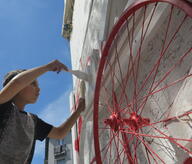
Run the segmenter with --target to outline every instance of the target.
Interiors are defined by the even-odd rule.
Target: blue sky
[[[61,33],[62,24],[63,20],[64,0],[0,0],[0,72],[0,79],[2,80],[4,75],[11,70],[20,69],[27,69],[45,64],[55,59],[57,59],[63,62],[69,67],[71,68],[69,43],[66,39],[62,38]],[[71,74],[64,72],[57,74],[53,72],[48,72],[38,79],[41,90],[41,94],[37,103],[35,104],[26,106],[26,111],[34,113],[44,120],[56,126],[65,121],[69,114],[69,95],[72,88],[72,78]],[[44,156],[44,142],[37,142],[35,153],[33,160],[33,164],[43,164]]]

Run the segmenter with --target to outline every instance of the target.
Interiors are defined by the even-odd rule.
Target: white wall
[[[85,121],[83,122],[83,126],[81,134],[80,150],[79,157],[77,152],[74,152],[74,156],[76,156],[76,163],[89,163],[94,156],[93,136],[93,132],[91,128],[92,126],[92,112],[93,108],[92,106],[94,90],[96,75],[96,71],[98,64],[100,55],[101,47],[103,43],[106,39],[109,32],[114,24],[116,19],[121,13],[124,9],[127,0],[114,1],[108,0],[83,0],[79,1],[75,1],[73,17],[73,30],[71,35],[70,44],[71,49],[72,69],[80,69],[84,71],[89,74],[91,80],[88,82],[86,82],[86,112],[83,113],[83,117]],[[77,85],[79,81],[75,78],[73,79],[74,87],[74,92],[78,91]],[[73,136],[73,141],[76,137],[75,135],[76,130],[75,125],[72,132]],[[80,65],[80,58],[82,58],[83,68]],[[88,65],[86,64],[88,57],[90,57],[90,61]]]
[[[105,41],[114,24],[127,5],[127,0],[83,0],[79,1],[75,1],[74,11],[73,16],[73,29],[70,42],[71,51],[72,67],[74,69],[80,69],[88,73],[91,78],[90,82],[86,82],[86,106],[86,110],[83,114],[84,121],[82,130],[81,135],[80,150],[79,154],[75,152],[75,157],[80,164],[88,164],[94,156],[93,132],[91,128],[93,124],[92,120],[93,118],[92,112],[93,110],[93,100],[94,88],[96,76],[96,69],[97,67],[102,45]],[[179,88],[176,90],[172,90],[166,93],[167,97],[162,97],[164,95],[159,95],[160,99],[159,101],[166,106],[167,104],[164,103],[166,98],[168,97],[174,99]],[[158,48],[154,45],[160,44],[161,40],[156,37],[152,43],[155,48],[149,52],[145,53],[147,57],[148,53],[155,54]],[[161,10],[163,18],[157,16],[156,21],[157,22],[153,21],[155,25],[161,24],[164,19],[161,19],[166,17],[166,13]],[[78,91],[77,85],[79,81],[75,78],[73,79],[74,87],[74,94]],[[86,64],[88,57],[91,57],[91,61],[87,66]],[[146,50],[150,49],[151,44],[146,45],[145,44]],[[80,58],[82,58],[83,68],[80,65]],[[151,110],[153,108],[153,104],[148,104]],[[76,129],[73,129],[73,135],[75,136]],[[148,63],[144,63],[146,68]],[[186,94],[185,97],[190,96]],[[153,30],[152,33],[156,33]],[[180,73],[178,70],[178,74]],[[182,36],[185,37],[185,35]]]

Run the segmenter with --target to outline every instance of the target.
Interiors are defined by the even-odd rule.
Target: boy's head
[[[18,100],[24,104],[31,104],[36,102],[38,97],[39,97],[40,88],[39,88],[37,80],[34,80],[34,81],[21,90],[20,92],[15,95],[13,99],[14,99],[14,101]],[[26,71],[25,69],[21,69],[19,70],[15,70],[8,73],[4,76],[3,87],[5,87],[14,77],[22,72]]]
[[[7,82],[11,81],[11,79],[12,79],[17,75],[22,72],[26,70],[24,69],[18,69],[20,70],[16,70],[8,72],[4,77],[3,83],[3,87],[4,87],[9,83]]]

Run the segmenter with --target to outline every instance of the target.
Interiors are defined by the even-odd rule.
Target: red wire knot
[[[183,164],[192,164],[192,157],[190,157],[186,159]]]
[[[110,119],[105,119],[104,122],[106,125],[111,126],[109,127],[115,131],[113,132],[116,132],[120,130],[120,128],[125,127],[123,126],[128,125],[131,130],[136,131],[137,131],[144,126],[149,125],[150,121],[148,118],[143,118],[135,113],[134,111],[132,114],[131,112],[130,118],[126,119],[121,119],[121,118],[118,113],[114,113],[108,118]]]
[[[114,130],[116,133],[118,131],[120,126],[122,125],[122,121],[120,120],[119,115],[118,113],[114,113],[108,118],[110,119],[105,119],[104,122],[105,124],[110,126],[110,128]]]
[[[150,124],[150,119],[146,118],[142,118],[141,116],[134,112],[132,113],[131,114],[129,119],[123,119],[124,124],[128,125],[131,130],[136,131],[137,131],[141,128],[145,126]]]

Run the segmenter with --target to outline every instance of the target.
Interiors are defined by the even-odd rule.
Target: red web
[[[181,144],[179,141],[192,142],[192,139],[172,137],[169,136],[158,127],[162,124],[164,125],[167,123],[173,121],[177,121],[177,118],[182,118],[185,116],[189,116],[192,112],[186,112],[178,116],[170,116],[170,111],[163,112],[157,121],[153,121],[148,118],[143,117],[144,110],[149,99],[150,98],[170,88],[182,83],[185,80],[190,78],[192,74],[187,73],[177,79],[168,83],[165,82],[177,68],[185,62],[192,53],[192,47],[189,47],[175,62],[160,78],[157,78],[163,59],[174,42],[177,35],[183,27],[187,20],[191,18],[186,14],[182,19],[171,36],[169,36],[173,18],[173,12],[176,8],[173,4],[170,8],[163,44],[160,49],[160,54],[153,54],[158,56],[151,69],[140,85],[138,85],[141,72],[140,66],[142,55],[142,47],[144,43],[156,10],[157,4],[159,4],[154,2],[152,11],[147,24],[146,23],[146,16],[148,5],[143,6],[143,10],[140,41],[138,49],[135,56],[133,50],[136,22],[135,11],[130,15],[128,19],[124,20],[124,27],[126,27],[127,35],[127,45],[129,48],[129,59],[126,70],[127,74],[123,75],[124,70],[121,66],[121,54],[118,52],[124,47],[118,47],[118,39],[121,34],[116,35],[112,43],[114,56],[110,56],[110,47],[108,51],[108,56],[105,56],[105,63],[104,72],[99,75],[105,77],[98,77],[101,81],[101,89],[103,94],[100,93],[100,99],[104,100],[99,105],[97,102],[97,112],[104,108],[110,117],[104,118],[102,123],[98,121],[100,116],[96,114],[94,119],[98,122],[95,126],[95,132],[96,128],[100,131],[95,133],[98,138],[102,138],[105,134],[106,130],[109,131],[109,138],[105,145],[100,149],[98,140],[97,142],[96,155],[97,163],[101,163],[101,159],[109,164],[112,160],[115,163],[123,163],[123,161],[127,159],[129,163],[136,164],[138,163],[138,150],[141,145],[143,145],[145,150],[146,156],[148,163],[158,163],[158,160],[165,163],[156,150],[152,147],[147,139],[149,138],[154,139],[162,139],[167,143],[168,141],[176,145],[182,150],[192,155],[192,153],[189,149]],[[129,86],[131,80],[133,83],[133,93],[131,97],[126,92]],[[161,143],[161,147],[167,149],[167,156],[171,156],[173,151],[163,143]],[[149,127],[150,129],[147,134],[143,130],[144,127]],[[119,87],[120,92],[117,93],[117,84]],[[148,134],[153,131],[154,131],[156,135]],[[117,153],[116,154],[115,160],[113,156],[113,152]],[[145,88],[147,90],[143,96],[142,94]],[[108,86],[110,80],[110,87]],[[97,92],[95,96],[99,95]],[[129,117],[123,118],[128,115]]]

